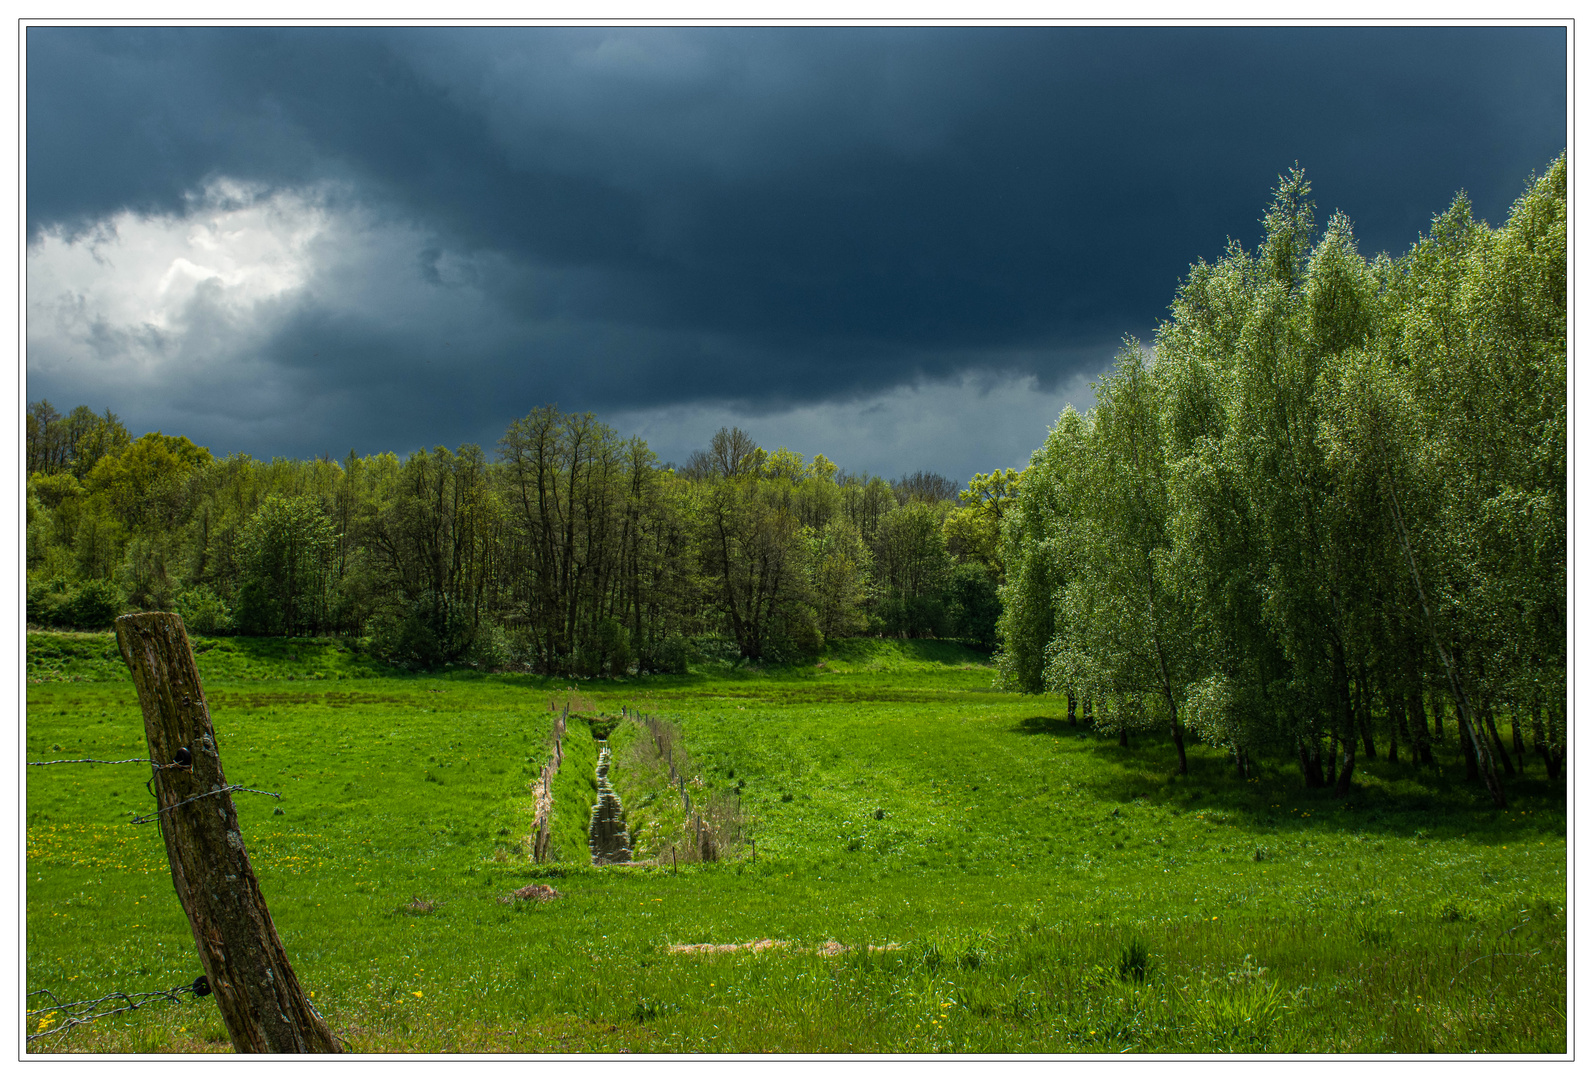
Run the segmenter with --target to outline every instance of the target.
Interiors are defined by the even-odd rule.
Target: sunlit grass
[[[236,795],[243,833],[268,903],[301,981],[353,1049],[376,1051],[1153,1051],[1564,1052],[1566,839],[1563,794],[1536,773],[1511,787],[1512,808],[1500,813],[1463,786],[1458,755],[1439,774],[1364,763],[1351,800],[1302,791],[1291,768],[1264,768],[1257,783],[1240,783],[1219,755],[1195,746],[1188,778],[1172,778],[1170,747],[1147,738],[1126,751],[1059,718],[1055,702],[992,692],[982,656],[951,646],[869,642],[841,648],[818,667],[578,684],[582,716],[636,705],[681,724],[701,781],[694,798],[737,789],[757,843],[757,861],[591,869],[583,840],[596,748],[573,721],[557,786],[556,864],[537,867],[526,856],[531,783],[551,749],[550,699],[567,697],[565,681],[465,672],[324,682],[258,678],[262,657],[199,654],[227,779],[284,796]],[[27,986],[77,998],[184,985],[200,973],[155,827],[124,824],[150,803],[139,766],[60,766],[27,770]],[[28,687],[27,757],[131,757],[143,751],[142,725],[130,682],[50,682]],[[75,1031],[57,1049],[132,1052],[228,1049],[212,1003],[158,1004]],[[632,820],[670,832],[669,792],[620,785]],[[671,943],[786,942],[755,954],[675,954]],[[1144,982],[1119,977],[1123,950],[1138,941],[1149,959]],[[502,902],[531,880],[555,885],[559,900]],[[614,732],[617,763],[633,733]]]

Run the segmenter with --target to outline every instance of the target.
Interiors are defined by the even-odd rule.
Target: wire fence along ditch
[[[687,861],[715,862],[736,852],[748,838],[747,825],[738,794],[712,793],[695,806],[688,787],[694,770],[679,726],[667,720],[622,707],[621,716],[639,726],[649,737],[634,744],[633,753],[637,766],[667,773],[669,780],[675,787],[686,817],[683,855]]]
[[[745,825],[737,795],[714,795],[695,807],[687,787],[692,768],[680,728],[675,724],[622,706],[621,719],[637,724],[649,737],[634,744],[644,766],[667,774],[678,793],[685,815],[686,842],[682,853],[688,861],[716,861],[735,850],[745,839]],[[51,989],[29,991],[26,999],[47,998],[50,1003],[26,1011],[27,1038],[27,1045],[55,1036],[57,1044],[78,1027],[103,1018],[137,1010],[153,1003],[181,1003],[187,997],[204,997],[212,993],[206,976],[201,975],[192,982],[171,989],[128,993],[120,991],[90,999],[63,1003]],[[555,722],[553,752],[533,786],[536,819],[531,844],[533,859],[540,863],[548,859],[554,806],[553,781],[563,761],[563,743],[574,698],[569,698]],[[146,788],[153,797],[153,781],[163,769],[192,770],[192,756],[184,747],[172,762],[160,762],[148,757],[117,759],[78,758],[28,762],[28,766],[145,764],[152,769]],[[192,796],[149,814],[131,814],[129,825],[157,822],[162,815],[199,800],[240,791],[281,798],[281,794],[231,783]],[[606,788],[610,754],[605,742],[599,765],[599,780]],[[606,858],[598,861],[629,861],[628,843],[623,858]],[[550,712],[558,706],[550,701]]]
[[[553,783],[563,759],[562,744],[565,735],[570,707],[568,701],[554,725],[554,745],[552,757],[542,768],[533,788],[536,818],[531,840],[532,855],[535,862],[541,863],[546,861],[551,837],[551,827],[554,804],[553,793]],[[550,712],[554,707],[554,702],[550,701]]]
[[[689,789],[694,770],[678,724],[622,706],[619,720],[632,722],[648,736],[632,744],[629,764],[644,771],[667,774],[685,814],[684,834],[679,844],[670,844],[671,857],[681,861],[718,861],[737,852],[750,837],[738,794],[716,793],[695,803]],[[570,692],[561,704],[557,698],[549,700],[549,711],[560,713],[554,723],[553,752],[531,785],[535,817],[528,843],[533,861],[545,864],[551,857],[552,818],[555,812],[554,781],[564,759],[563,748],[569,716],[573,713],[594,714],[594,704]],[[630,861],[631,844],[617,797],[606,775],[613,765],[605,740],[598,767],[599,801],[591,808],[588,832],[591,853],[598,864]],[[598,843],[600,831],[606,839]]]
[[[27,1034],[27,1044],[58,1035],[57,1044],[75,1028],[102,1018],[135,1010],[155,1002],[182,1002],[184,994],[199,997],[208,996],[211,992],[207,976],[201,975],[191,983],[170,989],[129,993],[119,991],[93,999],[62,1003],[53,991],[44,989],[28,992],[27,999],[42,996],[49,998],[52,1004],[26,1011],[27,1026],[40,1028]],[[61,759],[27,762],[28,766],[48,766],[65,764],[110,765],[145,764],[151,766],[151,775],[145,787],[155,797],[150,785],[161,770],[192,770],[191,754],[183,747],[173,762],[163,763],[148,757],[112,760],[102,759]],[[132,814],[128,824],[142,824],[157,821],[161,815],[200,799],[240,791],[263,794],[281,800],[281,794],[232,784],[195,795],[150,814]],[[93,1011],[109,1002],[120,1002],[116,1007]]]

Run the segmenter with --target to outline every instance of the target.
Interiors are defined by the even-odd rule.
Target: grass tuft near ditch
[[[1511,809],[1498,812],[1467,785],[1452,733],[1434,770],[1362,763],[1350,799],[1302,790],[1292,767],[1269,765],[1243,783],[1218,753],[1193,746],[1188,777],[1173,778],[1169,745],[1138,737],[1131,749],[1067,724],[1054,701],[994,692],[984,656],[946,643],[834,642],[823,666],[581,683],[555,791],[555,862],[535,866],[526,853],[531,783],[551,750],[552,700],[566,701],[569,683],[522,676],[372,674],[352,686],[334,676],[366,662],[331,645],[274,644],[284,656],[239,640],[240,654],[199,654],[228,781],[283,793],[283,800],[237,794],[243,836],[299,980],[352,1049],[374,1052],[1492,1052],[1563,1053],[1566,1048],[1566,859],[1564,793],[1535,768],[1510,786]],[[155,827],[125,824],[149,803],[139,766],[55,766],[26,770],[26,983],[69,1000],[188,984],[200,972]],[[584,836],[597,756],[591,724],[608,731],[620,791],[644,858],[681,824],[666,811],[678,794],[653,772],[627,773],[637,729],[613,722],[625,705],[677,724],[693,764],[694,803],[734,793],[758,851],[717,863],[591,867]],[[136,756],[145,749],[135,693],[73,635],[29,635],[60,677],[28,685],[27,758]],[[37,1052],[212,1052],[230,1049],[212,1001],[187,999],[96,1022]],[[671,944],[778,942],[756,951],[679,953]],[[502,901],[532,882],[554,886],[558,898]]]

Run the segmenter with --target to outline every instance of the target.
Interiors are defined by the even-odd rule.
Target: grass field
[[[581,682],[461,671],[402,675],[334,642],[195,640],[227,779],[283,796],[236,795],[244,838],[276,924],[301,981],[351,1051],[549,1052],[1566,1052],[1566,800],[1535,765],[1501,812],[1465,784],[1452,728],[1435,771],[1362,763],[1349,801],[1302,789],[1294,768],[1266,765],[1247,783],[1208,747],[1192,747],[1189,776],[1173,779],[1169,743],[1138,737],[1130,749],[1066,723],[1053,700],[993,692],[986,657],[948,643],[836,642],[821,665],[764,672],[725,665],[691,676]],[[154,825],[126,825],[129,812],[150,809],[142,767],[65,765],[27,769],[26,986],[68,1000],[175,987],[201,973]],[[676,789],[633,766],[637,728],[612,722],[624,705],[675,723],[696,769],[687,788],[697,805],[734,792],[755,844],[716,862],[591,868],[583,841],[597,752],[587,720],[608,734],[620,790],[644,861],[660,855],[683,821]],[[136,697],[108,635],[29,634],[26,759],[134,757],[146,751]],[[33,1051],[172,1052],[231,1050],[213,1003],[187,998],[100,1020]],[[556,794],[554,865],[533,865],[524,852],[534,816],[529,785],[551,752],[552,711],[574,702]],[[670,952],[670,945],[780,942],[757,952]],[[558,900],[504,901],[533,880],[558,889]]]

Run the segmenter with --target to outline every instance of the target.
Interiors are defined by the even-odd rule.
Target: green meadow
[[[360,1052],[1566,1053],[1566,799],[1533,762],[1501,812],[1465,776],[1452,728],[1432,769],[1362,762],[1349,800],[1303,789],[1295,765],[1269,761],[1247,782],[1211,747],[1192,746],[1188,776],[1174,778],[1170,742],[1136,735],[1130,748],[1069,722],[1057,700],[994,691],[987,657],[945,642],[834,642],[820,663],[765,670],[721,663],[689,675],[580,681],[454,670],[404,674],[333,640],[194,639],[228,781],[282,795],[234,795],[260,886],[301,982],[349,1050]],[[26,988],[70,1001],[183,986],[201,974],[156,826],[127,823],[152,807],[141,765],[53,765],[26,769]],[[110,634],[28,634],[26,760],[144,755],[142,719]],[[29,1045],[32,1052],[230,1052],[212,1000],[152,1003]],[[666,720],[682,737],[694,806],[734,807],[744,839],[712,863],[680,858],[686,819],[677,787],[646,760],[647,733],[620,710]],[[584,843],[599,746],[606,735],[638,862],[593,868]],[[553,861],[538,866],[526,854],[535,816],[531,784],[551,752],[553,722],[572,707],[555,794]],[[550,901],[513,897],[531,883],[558,890]],[[671,950],[759,942],[758,950]]]

